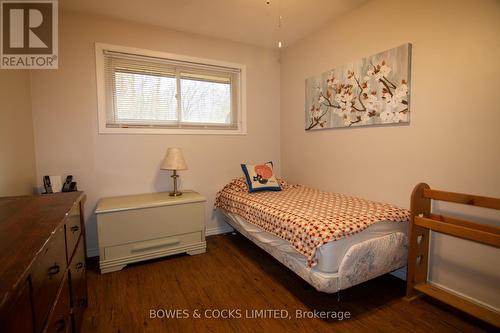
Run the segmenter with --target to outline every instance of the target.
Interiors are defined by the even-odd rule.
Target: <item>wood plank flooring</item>
[[[358,332],[475,332],[495,331],[492,327],[453,309],[424,298],[409,303],[403,300],[405,283],[389,274],[343,291],[338,295],[317,292],[273,258],[240,235],[227,234],[207,237],[208,253],[193,256],[181,255],[133,265],[115,273],[99,274],[96,263],[91,265],[88,273],[89,307],[84,314],[82,332],[333,332],[337,331]],[[296,310],[311,311],[350,311],[350,319],[296,319]],[[246,318],[246,310],[274,310],[287,310],[290,318],[283,319],[267,318]],[[159,309],[170,310],[188,310],[180,316],[188,314],[189,318],[166,319],[150,318],[150,311]],[[212,310],[239,309],[242,318],[220,319],[204,318],[205,311],[215,314]],[[194,309],[202,315],[199,320],[192,317]]]

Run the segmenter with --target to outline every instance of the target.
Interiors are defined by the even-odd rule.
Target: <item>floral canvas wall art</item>
[[[405,44],[400,46],[354,62],[326,72],[318,76],[306,79],[305,130],[373,125],[410,123],[410,76],[411,44]]]

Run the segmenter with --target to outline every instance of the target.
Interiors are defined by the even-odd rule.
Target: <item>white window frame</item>
[[[233,63],[169,53],[102,43],[95,42],[96,68],[97,97],[98,121],[98,134],[169,134],[182,135],[186,134],[217,135],[243,135],[247,134],[246,103],[246,65]],[[107,127],[106,106],[107,108],[106,97],[104,51],[110,51],[126,53],[143,56],[161,58],[224,67],[235,68],[240,70],[240,76],[237,100],[237,111],[236,111],[238,122],[236,128],[227,129],[199,128],[201,129],[183,128],[141,127]]]

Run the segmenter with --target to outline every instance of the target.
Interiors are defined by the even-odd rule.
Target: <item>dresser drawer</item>
[[[75,204],[69,213],[68,218],[65,224],[66,243],[67,259],[67,263],[69,264],[71,260],[72,254],[74,253],[75,247],[78,241],[81,234],[81,230],[82,228],[81,224],[80,211],[80,204]]]
[[[78,332],[79,330],[83,312],[87,305],[87,292],[86,279],[85,250],[83,238],[81,238],[74,253],[72,261],[69,268],[70,274],[71,298],[71,302],[73,310],[73,315],[75,331]]]
[[[31,306],[29,281],[26,281],[20,290],[14,303],[7,312],[0,315],[0,327],[2,332],[7,333],[33,333],[33,322]]]
[[[71,332],[72,325],[71,320],[70,303],[70,299],[69,288],[67,278],[67,274],[65,274],[59,292],[57,296],[57,300],[50,312],[48,320],[43,332],[44,333]]]
[[[175,235],[184,234],[200,231],[204,229],[205,207],[204,201],[194,203],[164,206],[120,211],[98,214],[98,230],[99,244],[100,248],[122,244],[132,241],[142,241]]]
[[[58,289],[65,272],[67,266],[66,261],[65,240],[64,225],[60,225],[56,230],[42,250],[33,266],[31,276],[33,292],[33,297],[36,332],[40,332],[42,328],[48,313],[56,297]]]
[[[202,242],[202,232],[196,232],[161,238],[160,238],[139,242],[135,242],[117,246],[105,247],[105,257],[107,260],[140,255],[171,250],[174,252],[176,249],[193,244],[196,244]]]

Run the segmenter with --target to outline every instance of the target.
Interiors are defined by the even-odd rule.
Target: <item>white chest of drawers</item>
[[[187,191],[178,197],[172,197],[167,193],[157,193],[105,198],[100,200],[96,208],[101,274],[120,270],[129,263],[161,257],[185,252],[192,255],[206,252],[205,231],[205,207],[206,199],[198,193],[191,191]]]

